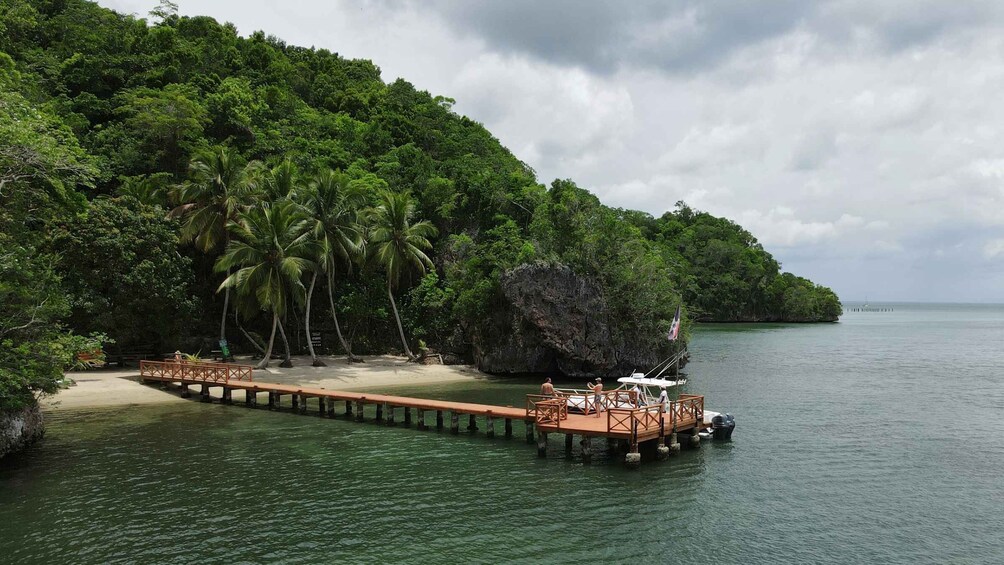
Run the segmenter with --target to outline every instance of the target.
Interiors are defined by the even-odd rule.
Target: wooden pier
[[[220,402],[234,405],[233,391],[243,391],[245,406],[258,407],[259,395],[265,394],[268,409],[280,409],[283,396],[290,396],[292,411],[330,417],[340,416],[364,422],[364,406],[375,405],[375,421],[394,426],[400,413],[403,425],[423,430],[433,427],[459,434],[463,419],[467,432],[475,432],[483,428],[488,438],[496,436],[496,426],[501,424],[503,437],[513,437],[513,421],[522,421],[527,443],[537,443],[539,456],[546,456],[549,434],[565,434],[565,453],[571,455],[574,436],[579,436],[583,462],[588,463],[592,457],[592,437],[605,437],[608,445],[625,451],[625,463],[635,467],[641,462],[640,445],[647,442],[656,444],[656,456],[661,460],[679,451],[678,433],[688,438],[686,445],[699,446],[698,428],[703,421],[703,396],[683,395],[664,412],[661,405],[617,409],[632,402],[633,396],[627,391],[604,392],[598,406],[593,395],[574,399],[584,407],[584,413],[568,413],[569,398],[527,395],[526,406],[521,408],[326,389],[253,381],[253,367],[232,364],[165,361],[141,361],[140,376],[144,381],[179,385],[182,397],[189,397],[191,385],[198,385],[201,400],[212,403],[211,388],[220,388]],[[308,399],[314,406],[308,409]]]

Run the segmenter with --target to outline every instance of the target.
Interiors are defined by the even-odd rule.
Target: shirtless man
[[[546,378],[545,382],[541,385],[541,395],[545,397],[550,398],[554,397],[555,391],[552,383],[550,378]]]
[[[601,378],[597,377],[594,383],[590,383],[587,385],[594,392],[594,404],[597,418],[599,418],[600,414],[603,410],[602,397],[603,386]]]

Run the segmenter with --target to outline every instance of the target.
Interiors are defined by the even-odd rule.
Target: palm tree
[[[242,297],[253,296],[261,310],[272,314],[272,329],[263,359],[256,367],[267,368],[274,344],[279,319],[287,312],[291,298],[296,305],[302,303],[304,292],[302,281],[303,274],[314,267],[312,259],[316,255],[315,244],[309,231],[310,225],[297,206],[290,202],[281,202],[268,206],[256,207],[241,215],[238,221],[229,223],[228,227],[234,236],[216,264],[216,270],[223,271],[238,267],[237,271],[227,277],[219,289],[235,288]]]
[[[399,283],[403,274],[413,269],[424,274],[426,268],[433,268],[432,262],[424,251],[432,248],[429,238],[437,235],[437,229],[428,221],[411,222],[414,212],[414,203],[409,193],[396,193],[386,192],[381,195],[381,204],[371,212],[370,234],[369,241],[373,256],[378,264],[383,267],[387,275],[387,290],[404,350],[409,359],[413,361],[417,359],[408,346],[394,298],[393,290]]]
[[[172,197],[179,205],[170,212],[169,216],[182,218],[180,238],[183,243],[192,242],[200,250],[207,253],[219,247],[226,247],[230,240],[230,233],[227,228],[228,223],[236,221],[258,192],[258,182],[261,165],[256,160],[244,164],[238,154],[229,148],[223,147],[217,150],[198,153],[190,163],[190,180],[175,188]],[[228,312],[230,295],[230,286],[225,288],[224,304],[220,327],[220,340],[226,339],[226,317]]]
[[[311,300],[319,270],[326,275],[329,302],[337,336],[350,361],[360,361],[352,352],[341,331],[333,298],[334,277],[339,266],[350,266],[352,260],[362,254],[361,228],[358,221],[359,211],[365,202],[365,193],[353,188],[346,174],[326,169],[319,172],[298,199],[313,223],[312,233],[318,243],[317,270],[313,271],[307,294],[305,321],[309,347],[314,366],[323,366],[323,362],[317,359],[310,337],[310,322]]]

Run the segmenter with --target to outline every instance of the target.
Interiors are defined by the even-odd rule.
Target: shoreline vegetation
[[[499,374],[542,373],[587,376],[623,374],[632,367],[651,366],[685,346],[693,321],[834,321],[840,314],[839,298],[827,288],[785,271],[750,233],[732,221],[692,209],[682,201],[661,216],[608,206],[567,178],[545,184],[482,125],[453,111],[454,100],[420,91],[404,79],[385,82],[373,61],[347,59],[328,50],[294,46],[261,31],[241,38],[233,25],[206,17],[184,17],[166,0],[146,18],[120,14],[85,0],[39,3],[11,0],[0,13],[0,410],[23,408],[56,389],[66,367],[107,354],[156,357],[178,349],[207,358],[224,337],[234,353],[268,359],[270,350],[291,356],[309,353],[311,366],[326,363],[324,355],[435,354]],[[665,339],[678,305],[684,313],[679,341]]]

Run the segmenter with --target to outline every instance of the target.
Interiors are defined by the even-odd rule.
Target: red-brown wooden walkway
[[[362,422],[364,405],[376,405],[376,420],[394,423],[396,408],[404,408],[404,424],[412,424],[412,409],[417,411],[417,428],[426,429],[425,411],[435,411],[437,429],[444,429],[444,412],[450,412],[450,428],[453,433],[458,433],[460,414],[469,416],[468,430],[478,430],[475,417],[484,417],[489,437],[495,435],[494,423],[498,419],[504,420],[506,437],[512,436],[512,420],[520,420],[526,423],[527,441],[533,442],[535,425],[545,450],[548,432],[582,436],[587,447],[589,437],[603,437],[626,441],[634,453],[639,443],[690,431],[696,438],[696,429],[703,420],[703,396],[681,395],[680,400],[669,403],[669,411],[663,412],[661,405],[630,408],[609,408],[595,414],[592,397],[585,400],[586,414],[568,413],[568,399],[527,394],[526,408],[438,400],[360,392],[341,391],[295,385],[253,381],[253,367],[229,364],[164,361],[141,361],[139,374],[143,380],[180,384],[183,396],[188,396],[188,385],[199,385],[203,400],[210,401],[209,388],[222,387],[222,402],[232,403],[232,390],[245,390],[245,404],[256,407],[258,393],[267,393],[269,408],[278,408],[284,395],[291,396],[293,409],[307,413],[307,399],[315,399],[319,415],[335,416],[335,402],[345,402],[345,415]],[[632,397],[625,391],[604,392],[605,403],[610,406],[625,406]],[[565,445],[570,449],[570,439]]]

